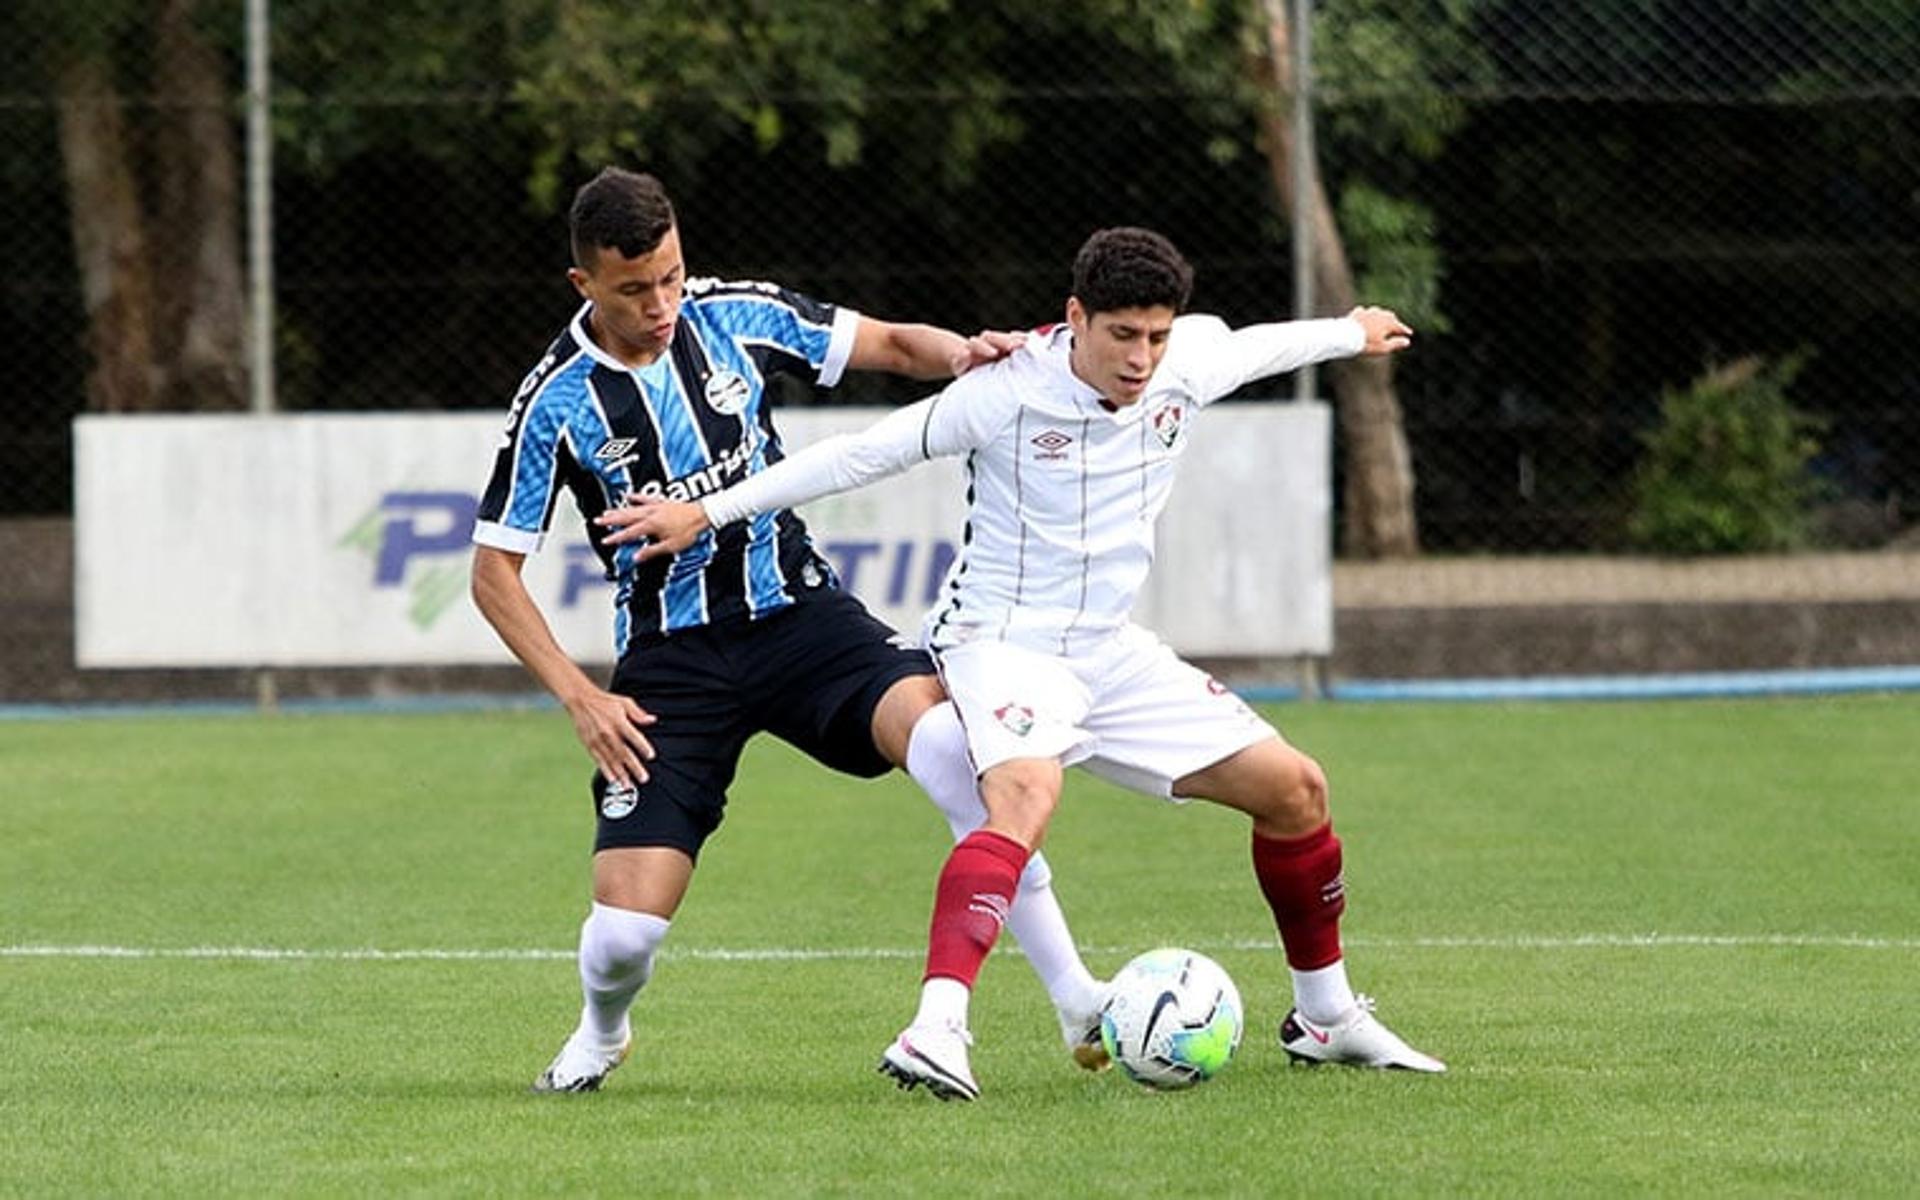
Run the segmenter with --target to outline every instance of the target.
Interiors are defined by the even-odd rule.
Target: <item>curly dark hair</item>
[[[1168,306],[1178,313],[1184,310],[1192,290],[1193,268],[1166,237],[1151,230],[1135,227],[1116,227],[1097,231],[1083,244],[1074,261],[1072,293],[1090,315],[1126,308]]]
[[[577,190],[569,214],[572,253],[575,265],[585,268],[598,249],[615,248],[625,258],[635,258],[656,248],[675,224],[674,209],[661,182],[653,176],[609,166]]]

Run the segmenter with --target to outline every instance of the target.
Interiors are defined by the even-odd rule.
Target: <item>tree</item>
[[[87,407],[100,411],[240,407],[244,399],[242,279],[232,90],[220,55],[195,23],[195,0],[134,0],[82,8],[41,0],[46,27],[59,31],[42,42],[42,66],[55,96],[74,247],[87,319]]]
[[[1396,195],[1407,183],[1396,161],[1432,159],[1464,120],[1464,107],[1449,94],[1449,85],[1486,79],[1491,67],[1469,35],[1477,0],[1426,0],[1418,3],[1354,0],[1327,3],[1316,21],[1315,71],[1339,106],[1316,114],[1326,143],[1342,148],[1343,171],[1316,170],[1312,195],[1295,196],[1291,110],[1299,91],[1291,67],[1291,33],[1283,0],[1244,0],[1169,6],[1145,0],[1084,0],[1094,25],[1153,44],[1192,93],[1232,100],[1216,109],[1215,120],[1227,125],[1252,122],[1274,193],[1285,215],[1305,207],[1313,244],[1292,251],[1312,255],[1317,310],[1330,316],[1346,312],[1360,299],[1393,306],[1416,326],[1437,332],[1447,326],[1438,303],[1440,264],[1426,207]],[[1419,552],[1413,467],[1390,360],[1366,359],[1336,364],[1332,376],[1344,445],[1343,552],[1356,557],[1402,557]],[[1356,273],[1349,247],[1357,247],[1366,266]]]
[[[1348,554],[1368,558],[1404,557],[1418,553],[1419,543],[1414,501],[1414,475],[1401,409],[1392,385],[1392,359],[1355,359],[1334,368],[1338,412],[1348,447],[1344,491],[1344,546]],[[1250,55],[1251,73],[1260,92],[1286,102],[1261,104],[1257,115],[1276,191],[1290,213],[1305,209],[1313,245],[1293,250],[1311,255],[1316,300],[1321,311],[1333,314],[1348,312],[1358,301],[1353,275],[1344,243],[1323,183],[1316,171],[1308,196],[1298,194],[1293,163],[1300,153],[1289,117],[1291,108],[1302,101],[1292,65],[1290,31],[1278,0],[1265,0],[1267,53]]]

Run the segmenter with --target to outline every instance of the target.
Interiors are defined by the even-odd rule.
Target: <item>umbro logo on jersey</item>
[[[619,460],[626,456],[635,446],[637,438],[614,438],[606,441],[595,451],[594,457],[597,461],[610,462]]]
[[[1063,450],[1074,442],[1072,437],[1059,430],[1049,429],[1041,432],[1030,439],[1031,443],[1039,449],[1040,453],[1035,456],[1039,460],[1059,460],[1067,457]]]
[[[711,375],[705,385],[704,394],[706,401],[720,415],[733,416],[743,411],[752,393],[747,380],[735,371],[722,370]]]

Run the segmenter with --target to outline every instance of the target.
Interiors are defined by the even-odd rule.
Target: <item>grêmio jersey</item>
[[[711,532],[679,554],[637,564],[637,546],[611,547],[592,518],[634,495],[697,500],[784,457],[767,401],[766,382],[782,372],[822,388],[837,384],[853,347],[859,314],[766,283],[689,279],[669,350],[644,368],[630,368],[601,350],[586,332],[590,304],[582,306],[520,386],[512,402],[472,535],[476,543],[523,554],[538,550],[551,526],[559,496],[567,490],[585,521],[588,539],[615,587],[615,653],[624,655],[630,643],[736,616],[757,617],[788,607],[802,592],[838,584],[797,515],[779,510]]]
[[[1365,330],[1350,318],[1262,324],[1232,330],[1216,317],[1196,314],[1176,318],[1165,353],[1138,402],[1115,407],[1071,370],[1072,333],[1066,325],[1040,330],[1008,358],[976,368],[928,399],[895,411],[864,432],[816,442],[775,469],[701,502],[715,526],[867,483],[936,456],[965,456],[969,514],[962,544],[924,629],[926,644],[938,649],[981,638],[1011,641],[1046,654],[1079,654],[1125,627],[1154,555],[1154,522],[1167,502],[1193,419],[1202,407],[1254,380],[1364,349]]]

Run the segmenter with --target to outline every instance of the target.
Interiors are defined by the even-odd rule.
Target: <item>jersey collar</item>
[[[1120,424],[1131,419],[1127,408],[1139,408],[1137,404],[1124,408],[1112,404],[1095,388],[1079,378],[1072,370],[1070,358],[1073,341],[1072,328],[1064,322],[1044,332],[1046,355],[1062,378],[1067,392],[1077,406],[1091,415],[1096,414]]]
[[[605,351],[593,337],[586,319],[593,308],[592,301],[584,301],[570,322],[570,329],[575,342],[598,364],[612,370],[637,376],[653,374],[671,359],[671,346],[653,362],[640,367],[631,367]],[[681,335],[681,327],[677,323],[673,336],[676,341]]]

